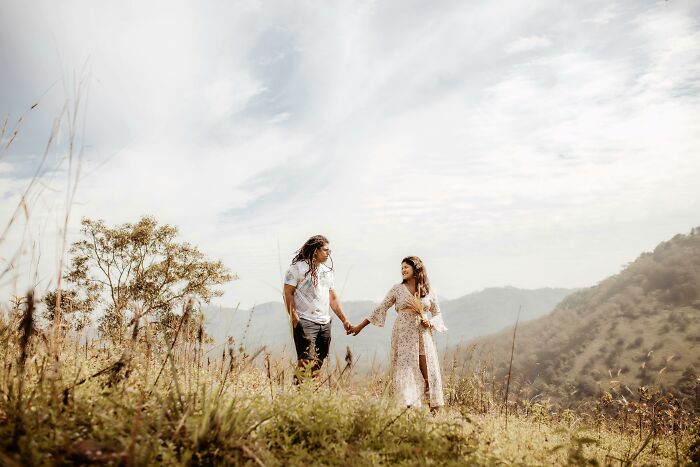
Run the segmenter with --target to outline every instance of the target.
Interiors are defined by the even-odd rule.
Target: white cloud
[[[511,54],[525,52],[540,49],[545,49],[552,46],[552,42],[547,36],[534,36],[522,37],[508,44],[506,51]]]
[[[304,7],[255,3],[200,6],[184,2],[167,9],[100,10],[71,7],[44,19],[56,31],[57,47],[78,63],[87,52],[93,53],[93,74],[86,168],[73,213],[72,234],[80,216],[102,217],[112,224],[131,221],[144,213],[180,227],[183,237],[231,266],[243,279],[227,288],[226,304],[278,299],[279,272],[305,237],[322,231],[333,240],[339,284],[347,279],[346,298],[377,298],[395,278],[397,260],[409,253],[424,255],[442,295],[456,296],[487,285],[574,286],[594,283],[646,248],[691,225],[700,195],[700,167],[695,158],[700,142],[698,27],[691,9],[678,5],[637,6],[631,2],[599,14],[599,28],[578,19],[596,17],[586,5],[569,9],[545,0],[514,8],[511,2],[462,3],[423,10],[400,3],[352,2]],[[121,121],[129,128],[107,154],[100,141]],[[38,43],[28,53],[37,64],[49,53]],[[632,21],[608,23],[617,11],[625,11]],[[638,236],[621,244],[617,237],[632,228]],[[64,183],[58,175],[50,187],[60,193]],[[46,212],[55,208],[46,195]]]
[[[700,89],[700,32],[697,21],[680,11],[674,10],[669,11],[658,6],[635,19],[635,23],[639,26],[640,36],[649,54],[649,61],[639,81],[639,86],[643,89],[654,93],[654,97],[661,100],[680,94],[687,94],[689,99],[697,100]]]
[[[9,174],[13,169],[13,165],[6,162],[0,162],[0,174]]]
[[[266,87],[246,73],[238,73],[238,76],[231,77],[222,77],[205,85],[203,94],[212,118],[216,120],[229,116],[234,113],[243,110],[245,106],[252,98],[266,92]]]
[[[282,123],[286,121],[290,118],[291,114],[287,112],[283,112],[276,114],[269,120],[268,119],[268,123],[273,124],[278,124]]]
[[[600,25],[604,25],[610,23],[614,19],[621,15],[620,14],[616,5],[606,4],[602,10],[598,11],[591,17],[583,21]]]

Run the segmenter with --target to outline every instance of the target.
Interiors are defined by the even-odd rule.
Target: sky
[[[438,295],[452,299],[488,287],[509,285],[524,288],[590,286],[617,272],[644,251],[700,224],[700,3],[693,1],[337,1],[104,2],[0,0],[0,115],[11,128],[22,117],[18,134],[9,149],[0,150],[0,228],[4,229],[36,173],[27,197],[30,215],[20,214],[0,242],[0,270],[13,266],[0,283],[2,294],[54,288],[62,250],[63,218],[69,205],[67,243],[78,239],[81,217],[98,218],[111,225],[134,222],[146,214],[179,228],[180,239],[193,243],[211,259],[221,259],[240,279],[226,285],[217,305],[245,307],[281,298],[281,278],[296,249],[317,232],[330,238],[337,288],[343,300],[380,299],[399,278],[400,259],[410,254],[422,257]],[[70,122],[75,114],[77,137],[72,166],[67,156]],[[54,122],[67,104],[45,163],[40,165]],[[65,193],[77,174],[77,192],[70,203]]]

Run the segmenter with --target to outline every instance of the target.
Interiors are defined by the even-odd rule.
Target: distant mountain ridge
[[[437,344],[441,351],[453,344],[457,344],[484,334],[496,331],[513,323],[519,306],[523,306],[522,319],[531,319],[549,312],[565,297],[576,289],[548,288],[533,290],[524,290],[513,287],[497,287],[485,289],[453,300],[441,300],[440,305],[449,332],[438,335]],[[236,310],[228,308],[204,307],[207,331],[219,344],[231,336],[237,344],[243,343],[247,347],[257,348],[264,345],[273,352],[282,352],[291,357],[295,356],[288,319],[283,304],[279,302],[268,302],[256,306],[251,310]],[[383,364],[387,362],[391,332],[395,314],[392,309],[389,314],[384,329],[369,325],[358,337],[346,336],[339,322],[335,319],[333,331],[332,351],[340,356],[344,355],[347,345],[351,348],[360,366],[367,367],[373,364]],[[358,324],[377,305],[370,301],[343,301],[343,308],[351,323]]]
[[[521,289],[510,286],[486,288],[481,291],[472,293],[456,299],[444,301],[441,305],[442,310],[445,314],[445,319],[452,323],[449,335],[449,341],[453,343],[466,341],[482,335],[488,334],[514,324],[519,307],[521,310],[520,321],[527,321],[543,315],[551,311],[558,303],[577,289],[555,288],[543,288],[532,290]]]
[[[650,385],[673,391],[679,396],[699,399],[694,403],[700,405],[698,372],[700,368],[700,228],[695,228],[687,235],[678,235],[656,247],[653,252],[643,253],[619,273],[604,280],[597,285],[574,293],[561,302],[551,313],[518,326],[512,377],[517,381],[514,392],[523,397],[550,397],[566,405],[599,396],[604,391],[634,399],[637,387]],[[467,373],[480,365],[492,366],[497,377],[504,377],[508,370],[513,331],[512,327],[499,333],[475,339],[467,348],[453,348],[458,361],[465,362]]]

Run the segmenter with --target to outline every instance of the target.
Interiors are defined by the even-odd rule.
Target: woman
[[[441,316],[437,297],[431,289],[426,270],[421,260],[415,256],[410,256],[403,259],[401,265],[402,282],[393,286],[379,306],[359,325],[351,328],[351,334],[357,335],[370,323],[380,327],[385,325],[387,309],[394,305],[398,314],[392,331],[391,354],[392,379],[394,392],[406,406],[420,407],[423,392],[427,395],[431,411],[435,412],[444,402],[439,362],[432,334],[432,330],[442,332],[447,330]],[[428,320],[425,313],[429,311],[432,316]]]

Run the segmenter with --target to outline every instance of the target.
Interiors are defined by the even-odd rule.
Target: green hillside
[[[513,389],[521,398],[550,397],[567,406],[591,399],[608,390],[617,397],[635,398],[638,386],[649,386],[670,391],[690,401],[698,398],[698,372],[700,362],[700,228],[694,228],[689,235],[678,235],[656,247],[653,252],[644,253],[617,274],[592,287],[576,292],[565,298],[550,314],[518,326],[512,372]],[[493,371],[498,379],[507,376],[513,332],[512,326],[503,332],[475,340],[468,346],[455,349],[467,372],[484,367]]]

